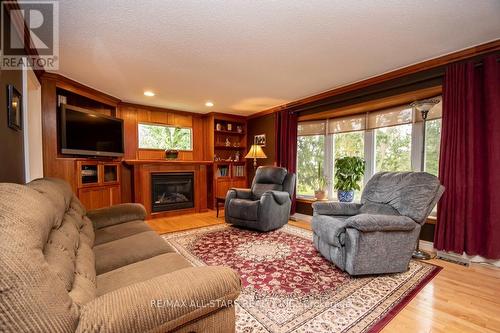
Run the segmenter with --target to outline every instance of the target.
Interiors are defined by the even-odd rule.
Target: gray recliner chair
[[[265,232],[279,228],[286,224],[289,218],[291,205],[291,200],[295,187],[295,174],[287,172],[286,168],[267,166],[262,166],[257,169],[250,189],[242,189],[232,188],[227,193],[225,203],[225,222],[235,225]]]
[[[363,192],[360,203],[316,202],[313,205],[314,214],[312,224],[314,246],[322,255],[341,269],[352,275],[391,273],[406,271],[420,233],[421,227],[444,192],[444,188],[440,183],[437,177],[424,172],[382,172],[374,175],[368,182]]]

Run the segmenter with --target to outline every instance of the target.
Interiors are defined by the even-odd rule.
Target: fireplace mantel
[[[146,164],[161,164],[188,165],[201,165],[199,164],[209,165],[213,164],[213,161],[200,161],[178,160],[144,160],[132,159],[128,159],[123,161],[126,164],[132,166]]]
[[[124,164],[132,169],[133,179],[132,185],[133,201],[144,205],[147,212],[147,218],[151,218],[166,217],[184,214],[198,213],[207,211],[207,204],[210,194],[207,185],[207,168],[214,162],[210,161],[191,161],[169,160],[124,160]],[[163,212],[152,212],[151,183],[151,174],[158,173],[177,173],[180,172],[194,172],[194,208],[174,210]]]

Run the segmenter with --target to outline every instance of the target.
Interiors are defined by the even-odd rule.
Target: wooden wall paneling
[[[43,152],[43,157],[44,175],[47,177],[55,177],[64,179],[70,184],[74,192],[76,192],[77,186],[77,179],[75,176],[75,159],[69,158],[60,158],[59,155],[58,131],[56,93],[56,83],[53,79],[48,79],[44,76],[42,79],[41,89],[42,109],[42,130]]]
[[[124,159],[137,159],[138,139],[138,122],[137,118],[138,116],[136,108],[126,107],[119,107],[119,117],[124,120],[124,136],[125,152]]]
[[[202,117],[192,117],[191,121],[192,125],[193,143],[193,157],[192,155],[193,160],[205,160],[206,155],[205,151],[208,145],[206,140],[204,128],[204,121]]]

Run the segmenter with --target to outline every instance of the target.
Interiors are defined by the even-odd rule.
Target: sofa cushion
[[[153,231],[148,231],[113,241],[101,244],[94,247],[94,251],[96,263],[96,271],[97,275],[143,260],[148,259],[157,255],[174,251],[166,242]]]
[[[15,184],[0,184],[0,231],[1,235],[0,248],[0,288],[1,292],[0,331],[19,332],[67,332],[74,331],[78,322],[78,308],[68,293],[68,283],[71,278],[67,273],[62,271],[62,266],[54,270],[48,262],[47,258],[43,252],[52,230],[60,226],[64,212],[59,212],[57,207],[64,209],[65,205],[55,201],[49,201],[41,192],[29,187]],[[72,230],[70,235],[67,239],[60,233],[52,239],[70,250],[76,246],[69,241],[74,239]],[[49,260],[55,259],[59,254],[55,246],[51,250],[56,255]],[[68,269],[74,272],[74,266],[70,265]],[[62,276],[57,275],[56,271],[60,272]],[[74,252],[68,255],[74,256]],[[72,226],[68,225],[63,228]]]
[[[116,269],[97,276],[97,291],[98,297],[112,291],[135,283],[140,282],[165,274],[184,268],[193,266],[183,257],[177,253],[166,253]]]
[[[260,201],[254,201],[242,199],[233,199],[229,202],[229,206],[228,212],[229,216],[235,218],[245,220],[254,220],[254,221],[258,220],[258,215],[259,205]]]
[[[94,244],[97,245],[120,239],[134,235],[142,232],[153,231],[145,222],[140,220],[135,220],[137,221],[133,221],[115,225],[95,230],[95,240]]]

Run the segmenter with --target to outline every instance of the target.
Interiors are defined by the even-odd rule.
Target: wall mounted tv
[[[60,132],[61,142],[61,154],[72,154],[90,156],[100,156],[115,157],[122,156],[124,152],[123,127],[123,120],[66,104],[61,104],[61,113],[60,122],[61,128]]]

